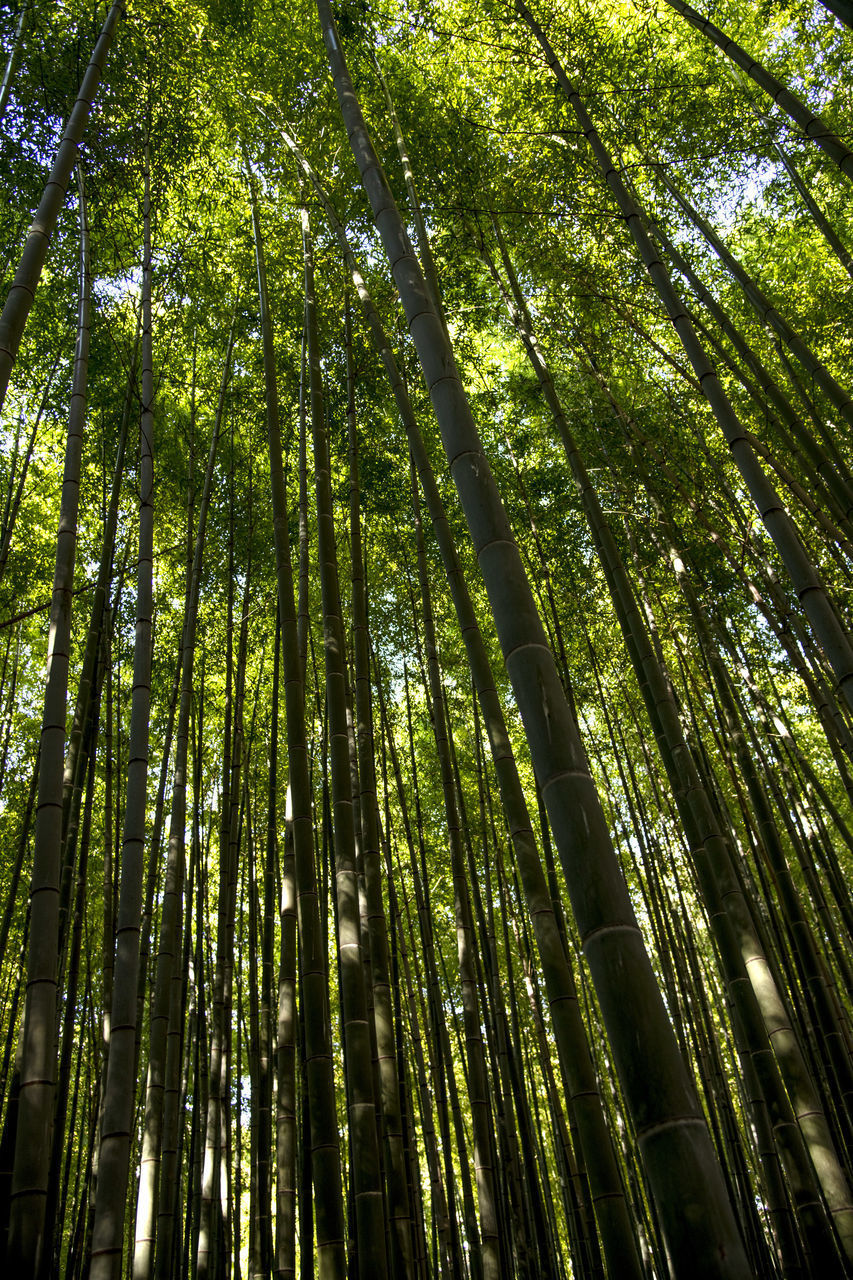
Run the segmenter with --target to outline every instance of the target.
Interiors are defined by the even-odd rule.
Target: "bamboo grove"
[[[0,12],[0,215],[3,285],[0,336],[0,1247],[10,1277],[530,1280],[853,1276],[853,203],[853,9],[847,0],[754,0],[695,9],[684,0],[347,0],[17,1]]]

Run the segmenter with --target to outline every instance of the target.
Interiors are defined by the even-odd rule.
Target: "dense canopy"
[[[700,0],[406,0],[16,1],[0,12],[0,708],[0,1245],[10,1277],[498,1279],[853,1276],[853,102],[853,9],[848,0]]]

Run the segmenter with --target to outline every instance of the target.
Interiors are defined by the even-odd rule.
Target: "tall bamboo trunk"
[[[150,170],[146,151],[143,225],[144,256],[141,345],[142,353],[142,411],[140,421],[140,501],[134,665],[127,784],[122,841],[120,893],[116,923],[116,978],[113,986],[107,1076],[103,1087],[104,1109],[97,1162],[99,1173],[94,1210],[91,1276],[120,1276],[121,1268],[135,1090],[136,1001],[142,878],[144,856],[149,743],[153,593],[154,492],[153,450],[154,396],[151,289]]]
[[[392,1248],[391,1267],[394,1277],[412,1277],[414,1267],[411,1212],[402,1138],[402,1121],[394,1023],[389,976],[387,925],[382,893],[379,813],[376,789],[376,773],[371,690],[365,564],[362,548],[358,459],[358,432],[355,404],[355,380],[349,295],[346,302],[345,330],[347,365],[347,409],[350,483],[350,536],[356,733],[357,743],[362,845],[373,1005],[386,1167],[386,1194]]]
[[[462,842],[462,830],[447,734],[445,700],[438,657],[416,479],[412,463],[413,502],[418,558],[418,577],[421,596],[434,737],[440,770],[448,832],[453,880],[458,959],[466,1043],[466,1077],[473,1132],[474,1160],[478,1198],[483,1280],[496,1280],[502,1270],[502,1254],[496,1194],[492,1124],[484,1047],[480,1027],[481,1018],[475,973],[473,925]]]
[[[265,1271],[273,1270],[276,1277],[294,1277],[296,1272],[297,1168],[297,918],[291,813],[285,815],[286,827],[281,861],[280,918],[281,931],[276,1032],[275,1036],[277,1088],[275,1118],[275,1253]],[[281,646],[281,627],[277,608],[270,745],[270,766],[264,896],[266,912],[272,912],[276,860],[278,853],[278,731]],[[272,922],[266,920],[263,944],[272,961]],[[261,1122],[258,1145],[263,1145],[267,1126]],[[302,1238],[302,1248],[308,1250],[308,1242]],[[272,991],[271,972],[267,983]],[[259,1175],[259,1193],[263,1182]],[[271,1183],[267,1180],[267,1195]]]
[[[331,1025],[327,999],[328,973],[314,855],[312,800],[305,728],[305,685],[297,633],[297,622],[288,531],[288,510],[283,469],[275,354],[257,197],[250,179],[250,186],[261,320],[276,571],[280,617],[295,870],[307,1080],[310,1103],[311,1168],[314,1188],[319,1277],[323,1280],[342,1280],[346,1273],[342,1180],[331,1050]]]
[[[233,726],[230,736],[230,777],[222,792],[222,812],[220,816],[220,869],[217,915],[216,956],[212,991],[208,1104],[205,1131],[205,1150],[202,1174],[200,1231],[197,1253],[197,1274],[203,1280],[218,1273],[216,1258],[222,1247],[216,1235],[224,1226],[226,1233],[226,1261],[230,1251],[227,1246],[230,1160],[227,1140],[230,1117],[228,1105],[232,1007],[231,994],[235,936],[242,785],[245,744],[243,717],[250,575],[247,570],[243,598],[233,701]]]
[[[378,313],[362,277],[345,232],[317,176],[288,133],[283,135],[318,194],[345,256],[370,330],[373,345],[384,366],[413,457],[447,578],[487,730],[511,837],[520,867],[526,900],[536,933],[562,1066],[570,1081],[569,1092],[578,1121],[585,1162],[593,1185],[593,1199],[605,1249],[614,1272],[624,1276],[638,1274],[640,1265],[633,1231],[627,1213],[617,1162],[599,1098],[573,978],[560,938],[554,912],[548,909],[549,895],[489,658],[435,478],[408,393]]]
[[[303,209],[302,217],[307,325],[307,347],[317,515],[318,556],[323,614],[325,669],[334,829],[335,885],[345,1065],[359,1274],[364,1280],[385,1275],[387,1268],[385,1245],[385,1209],[380,1173],[372,1063],[362,951],[356,855],[356,843],[350,765],[346,660],[330,482],[330,466],[322,390],[315,301],[313,255],[307,210]]]
[[[702,16],[683,0],[664,0],[667,4],[715,44],[738,66],[757,83],[781,110],[785,111],[804,133],[834,161],[847,176],[853,178],[853,154],[819,117],[813,114],[807,105],[732,39]],[[840,9],[850,9],[847,0],[830,0],[828,7],[836,6]],[[842,20],[849,21],[849,16]]]
[[[40,744],[39,776],[30,903],[30,927],[17,1126],[7,1261],[13,1274],[35,1278],[51,1260],[43,1256],[45,1199],[47,1187],[56,1064],[56,1027],[60,873],[62,834],[62,777],[66,732],[66,706],[70,657],[71,619],[82,454],[87,402],[91,291],[88,224],[82,175],[78,169],[81,249],[77,339],[67,436],[48,643],[47,674]]]
[[[216,456],[225,417],[228,387],[231,375],[236,317],[235,311],[226,345],[225,357],[199,509],[182,638],[180,699],[175,737],[175,754],[169,840],[168,862],[183,867],[186,861],[185,836],[187,821],[187,783],[191,711],[194,694],[194,678],[202,568],[209,510],[213,487]],[[173,1264],[175,1221],[174,1207],[178,1197],[178,1170],[177,1165],[179,1076],[184,1024],[184,973],[176,963],[171,974],[164,1085],[161,1183],[158,1194],[156,1274],[169,1275]]]
[[[569,460],[618,618],[685,827],[710,913],[735,1011],[735,1034],[756,1058],[766,1100],[776,1118],[792,1114],[777,1071],[766,1061],[771,1044],[775,1050],[794,1110],[842,1241],[846,1241],[852,1205],[849,1190],[799,1044],[790,1027],[784,999],[768,961],[746,897],[740,892],[724,836],[682,730],[671,687],[638,608],[625,566],[569,426],[547,365],[533,333],[531,321],[498,226],[494,224],[511,294],[496,275],[541,385]],[[804,1143],[786,1139],[783,1151],[793,1183],[797,1185],[814,1244],[827,1267],[834,1265],[834,1245],[821,1214],[811,1207],[817,1196]]]
[[[749,1274],[740,1237],[708,1135],[666,1014],[588,770],[579,738],[509,525],[446,339],[366,127],[345,63],[329,0],[318,0],[318,12],[344,122],[403,305],[439,423],[450,467],[466,515],[496,621],[500,642],[561,856],[578,927],[597,988],[603,1016],[675,1268],[683,1265],[710,1277],[726,1271],[729,1276]],[[649,1079],[658,1082],[653,1096],[646,1087]]]

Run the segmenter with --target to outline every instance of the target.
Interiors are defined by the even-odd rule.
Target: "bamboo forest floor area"
[[[843,0],[536,0],[10,0],[0,8],[0,1150],[0,1271],[8,1280],[834,1280],[853,1271],[853,5]]]

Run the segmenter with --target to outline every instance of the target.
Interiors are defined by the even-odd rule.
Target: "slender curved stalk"
[[[674,182],[662,169],[658,168],[658,173],[663,184],[715,252],[730,273],[740,285],[744,293],[764,324],[773,329],[851,426],[853,426],[853,395],[836,381],[829,371],[788,323],[714,231]]]
[[[490,1100],[477,985],[473,925],[462,838],[462,826],[452,765],[444,692],[439,664],[416,475],[413,460],[411,464],[413,508],[417,546],[418,570],[429,686],[433,734],[438,758],[449,842],[453,886],[458,961],[465,1035],[467,1092],[471,1114],[474,1164],[476,1178],[483,1280],[496,1280],[501,1273],[504,1254],[501,1241],[495,1170],[494,1117]]]
[[[7,108],[13,82],[20,62],[23,50],[23,40],[25,29],[31,13],[32,5],[25,0],[21,0],[20,13],[2,83],[0,87],[0,123],[3,119]]]
[[[771,144],[793,185],[809,212],[812,219],[827,244],[849,276],[853,279],[853,258],[845,245],[837,234],[824,213],[814,199],[808,187],[774,132],[771,121],[751,103],[754,114],[761,122],[770,140]]]
[[[60,357],[58,353],[46,382],[40,406],[33,424],[17,484],[9,509],[5,516],[0,541],[0,580],[2,580],[7,564],[13,535],[25,488],[26,480],[41,419],[46,409],[50,390],[59,362]]]
[[[39,281],[58,214],[64,202],[68,185],[95,96],[102,77],[104,66],[119,18],[124,13],[124,0],[113,0],[78,92],[77,98],[67,121],[43,195],[29,232],[19,264],[0,316],[0,410],[3,404],[23,333]]]
[[[728,338],[747,367],[755,377],[762,392],[778,414],[791,430],[795,440],[830,491],[846,518],[853,516],[853,481],[836,448],[831,448],[831,456],[821,448],[793,408],[781,389],[722,307],[706,287],[690,264],[672,242],[657,222],[650,221],[650,230],[653,236],[662,246],[673,265],[689,284],[693,291]]]

